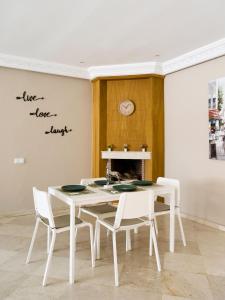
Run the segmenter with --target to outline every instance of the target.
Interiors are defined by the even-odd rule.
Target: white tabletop
[[[79,194],[71,193],[66,193],[62,191],[60,186],[55,186],[57,187],[49,187],[48,190],[50,194],[58,198],[69,205],[75,202],[75,206],[81,206],[89,204],[93,204],[110,201],[118,200],[121,193],[111,193],[107,190],[102,187],[97,187],[87,186],[86,190],[84,190],[88,193],[82,192],[78,193]],[[149,190],[153,191],[156,196],[164,195],[170,193],[174,190],[174,187],[162,185],[154,184],[151,186],[144,186],[140,187],[140,190]],[[88,191],[90,192],[89,194]]]

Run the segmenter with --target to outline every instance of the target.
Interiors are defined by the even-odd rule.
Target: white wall
[[[168,75],[165,79],[165,173],[167,177],[172,177],[180,179],[182,188],[181,192],[182,200],[182,211],[187,214],[201,218],[218,224],[225,225],[225,161],[209,160],[208,129],[208,82],[219,77],[225,77],[225,56],[217,59]]]

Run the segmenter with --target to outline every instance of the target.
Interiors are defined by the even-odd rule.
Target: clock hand
[[[126,110],[128,108],[130,104],[128,103],[126,106],[125,104],[123,105]]]

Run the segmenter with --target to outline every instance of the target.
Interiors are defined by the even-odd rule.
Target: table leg
[[[70,205],[70,254],[69,271],[69,280],[70,284],[73,284],[75,279],[75,205],[74,203]]]
[[[174,191],[170,193],[170,244],[169,246],[170,252],[174,252],[175,240],[175,191]]]

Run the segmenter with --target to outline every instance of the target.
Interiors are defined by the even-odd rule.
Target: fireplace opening
[[[142,168],[142,160],[138,159],[137,160],[133,159],[111,159],[111,171],[115,171],[119,172],[120,176],[122,180],[136,179],[141,180],[142,178],[143,171]]]

